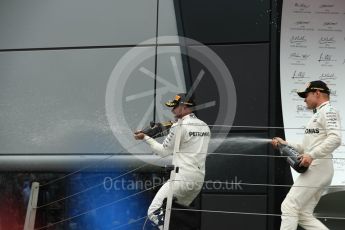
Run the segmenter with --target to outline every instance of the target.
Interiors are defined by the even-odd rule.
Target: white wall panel
[[[0,3],[0,49],[36,48],[51,47],[88,46],[113,45],[132,45],[155,36],[156,28],[156,0],[118,0],[114,1],[110,0],[1,0]]]
[[[0,153],[93,153],[116,152],[122,149],[110,129],[105,110],[105,98],[108,81],[113,69],[129,48],[108,49],[72,50],[5,52],[0,53]],[[152,103],[153,97],[144,97],[134,105],[135,111],[126,110],[126,103],[116,108],[118,110],[123,110],[128,123],[138,123],[140,118],[140,111],[144,111]],[[132,92],[140,92],[153,89],[153,80],[139,72],[133,72],[130,79],[135,82],[131,87]],[[154,57],[144,61],[141,65],[150,70],[154,70]],[[154,47],[141,47],[133,49],[145,50],[153,54]],[[122,127],[116,127],[120,133]]]

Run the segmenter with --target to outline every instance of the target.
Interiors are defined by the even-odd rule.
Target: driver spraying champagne
[[[334,151],[341,145],[341,129],[339,113],[329,102],[330,96],[330,90],[324,81],[312,81],[307,84],[306,88],[302,91],[298,92],[298,95],[303,98],[308,109],[313,110],[314,113],[306,126],[302,143],[298,143],[288,142],[278,137],[273,138],[272,145],[276,147],[280,145],[287,145],[292,147],[300,153],[299,158],[299,167],[307,167],[306,171],[298,176],[283,202],[281,206],[282,215],[281,230],[296,230],[298,225],[308,230],[324,230],[328,229],[324,224],[314,217],[313,213],[316,206],[320,199],[322,194],[331,183],[334,171],[332,158]]]
[[[135,132],[135,139],[140,140],[144,140],[151,148],[153,153],[163,157],[174,153],[175,141],[179,142],[177,149],[173,155],[172,164],[179,169],[174,181],[172,191],[177,204],[189,206],[199,193],[202,187],[205,175],[205,164],[211,132],[206,123],[197,118],[192,112],[195,102],[184,93],[176,95],[174,99],[165,103],[166,106],[172,108],[171,111],[179,122],[173,123],[166,138],[162,144],[147,135],[141,130]],[[148,218],[157,225],[159,229],[163,229],[162,222],[157,212],[162,207],[164,200],[168,196],[170,180],[168,180],[159,190],[148,209]],[[177,128],[181,135],[180,140],[176,140]]]

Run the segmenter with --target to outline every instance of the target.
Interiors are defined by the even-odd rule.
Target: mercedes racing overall
[[[308,170],[304,173],[299,175],[286,197],[281,206],[282,216],[281,230],[296,230],[298,224],[302,227],[306,229],[320,230],[329,229],[313,216],[314,209],[320,199],[322,194],[331,183],[334,171],[333,168],[332,153],[341,143],[341,129],[339,113],[327,101],[318,107],[306,127],[304,137],[302,144],[287,143],[291,146],[297,149],[301,154],[305,153],[310,154],[313,160]]]
[[[176,175],[175,180],[173,183],[173,196],[177,199],[177,203],[188,206],[196,198],[202,187],[205,174],[205,164],[209,141],[210,139],[210,129],[206,124],[191,113],[183,117],[180,126],[177,122],[173,124],[168,135],[165,139],[162,144],[147,136],[145,136],[145,140],[150,146],[155,154],[161,156],[165,156],[173,153],[174,149],[176,133],[177,129],[180,128],[181,136],[179,148],[173,155],[173,159],[172,162],[175,167],[179,167],[179,171]],[[160,189],[154,198],[148,210],[148,216],[150,220],[157,224],[157,216],[153,213],[161,207],[168,193],[170,180],[168,180]]]

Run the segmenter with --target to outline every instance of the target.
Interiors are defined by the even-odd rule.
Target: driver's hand
[[[134,138],[137,140],[143,140],[145,136],[145,135],[140,129],[138,132],[137,130],[134,134]]]
[[[301,159],[300,166],[309,167],[310,164],[312,163],[313,159],[310,154],[305,153],[305,154],[300,155],[299,157],[300,161]]]
[[[275,148],[279,147],[278,146],[278,144],[283,144],[287,145],[287,142],[281,138],[279,137],[274,137],[271,142],[272,146]]]

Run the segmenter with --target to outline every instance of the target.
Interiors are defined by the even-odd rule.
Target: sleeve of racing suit
[[[163,157],[169,155],[173,153],[174,146],[175,140],[176,125],[173,125],[170,130],[168,135],[164,140],[162,144],[161,144],[154,139],[150,137],[145,135],[144,139],[150,146],[154,153],[158,155]]]
[[[325,157],[333,152],[336,148],[340,146],[341,142],[341,129],[339,113],[335,110],[333,108],[329,108],[323,113],[322,120],[323,127],[325,128],[327,136],[325,140],[319,145],[314,148],[309,154],[310,154],[312,158],[321,158]]]

